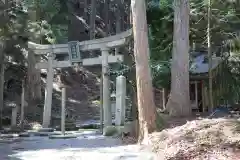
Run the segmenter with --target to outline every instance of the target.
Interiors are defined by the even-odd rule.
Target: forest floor
[[[163,157],[164,160],[240,160],[240,119],[236,118],[217,118],[213,119],[203,118],[190,117],[190,118],[167,119],[167,124],[165,129],[160,132],[157,132],[150,135],[150,140],[153,151],[157,153],[158,157]]]
[[[160,132],[156,132],[150,135],[150,146],[143,146],[136,144],[132,144],[131,137],[127,137],[123,140],[119,137],[105,137],[92,130],[90,131],[80,131],[72,132],[78,137],[73,139],[58,139],[53,140],[46,137],[33,136],[24,138],[20,137],[5,139],[0,137],[0,160],[40,160],[44,159],[69,160],[95,160],[101,158],[107,160],[240,160],[240,121],[239,117],[208,118],[207,116],[194,116],[186,118],[170,118],[164,114],[160,116],[165,120],[164,127],[165,129]]]
[[[121,141],[121,139],[113,138],[109,137],[105,137],[93,131],[86,131],[79,133],[75,133],[77,136],[77,138],[71,139],[50,139],[47,137],[38,137],[36,136],[23,138],[17,137],[14,139],[9,139],[8,141],[0,140],[0,160],[95,160],[99,159],[106,160],[154,160],[154,153],[144,149],[138,145],[124,145]]]

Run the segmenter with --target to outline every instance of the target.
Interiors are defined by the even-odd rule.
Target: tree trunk
[[[109,9],[110,1],[109,0],[105,0],[104,5],[104,11],[105,15],[104,16],[104,21],[105,25],[104,30],[106,34],[105,36],[108,36],[109,32]]]
[[[6,48],[5,43],[6,45],[4,38],[3,40],[1,36],[0,43],[0,130],[3,126],[2,125],[3,112],[4,106],[4,86],[5,74],[4,76],[5,70],[5,60],[4,62],[5,56],[5,46]],[[9,20],[8,19],[8,15],[6,11],[8,8],[8,1],[3,1],[4,5],[3,10],[4,8],[4,14],[3,19]],[[1,22],[5,25],[8,22],[6,21]]]
[[[33,113],[35,114],[36,108],[38,104],[38,101],[41,100],[42,96],[41,95],[41,81],[40,70],[36,69],[35,66],[38,59],[35,55],[33,51],[29,50],[28,53],[28,72],[27,83],[28,85],[27,89],[28,109],[26,114],[31,114],[32,118],[36,115],[32,115]],[[38,15],[37,11],[30,10],[29,17],[32,22],[33,20],[33,22],[37,20]],[[31,40],[38,43],[39,41],[40,40],[33,39]]]
[[[134,51],[136,66],[136,74],[137,90],[139,121],[139,142],[147,142],[148,138],[148,134],[153,132],[156,128],[156,108],[154,103],[153,94],[151,74],[149,63],[149,52],[148,33],[146,17],[146,7],[145,0],[132,0],[131,3],[132,12],[133,20],[134,45]]]
[[[122,29],[122,25],[123,21],[122,22],[123,13],[122,15],[123,9],[123,5],[121,1],[122,0],[116,0],[117,8],[115,15],[116,13],[116,33],[120,33]]]
[[[90,40],[95,39],[95,27],[96,13],[96,2],[97,4],[96,0],[91,0],[91,8],[90,21],[90,25],[89,36]],[[90,55],[93,56],[94,52],[95,51],[90,51]]]
[[[134,52],[133,47],[134,46],[133,41],[130,41],[128,48],[124,48],[121,50],[124,56],[124,62],[127,66],[131,67],[130,72],[127,73],[128,80],[127,87],[129,89],[128,94],[130,96],[131,102],[131,110],[130,115],[132,120],[137,122],[138,121],[138,117],[137,100],[137,95],[136,78],[136,71],[134,66],[133,68],[135,61],[135,57],[133,56]],[[136,124],[133,129],[133,133],[131,133],[131,136],[138,137],[138,133],[139,131],[138,129],[139,125],[138,123],[134,123]]]
[[[89,37],[90,35],[90,40],[95,39],[95,27],[96,13],[96,0],[91,0],[91,8],[90,23],[90,34]]]
[[[190,99],[189,92],[189,12],[190,12],[188,0],[174,0],[174,26],[173,49],[172,61],[171,74],[171,91],[169,99],[166,107],[169,111],[170,116],[183,116],[190,115],[191,113]]]
[[[4,98],[3,100],[4,92],[4,69],[5,71],[4,67],[5,69],[4,64],[4,42],[2,41],[0,41],[0,130],[2,127],[2,116],[4,104]]]
[[[35,113],[36,108],[38,104],[37,103],[41,98],[41,84],[40,71],[39,71],[35,68],[36,60],[33,52],[29,51],[28,54],[28,110],[27,110],[29,114]]]
[[[212,75],[212,59],[211,42],[211,0],[208,0],[208,20],[207,31],[208,47],[208,60],[209,66],[208,70],[209,76],[208,74],[209,78],[209,111],[212,112],[213,110],[214,105],[213,102],[213,93],[212,89],[213,91]]]
[[[121,15],[122,9],[122,4],[121,0],[117,0],[115,1],[117,5],[117,9],[115,14],[116,16],[116,34],[120,33],[121,31],[122,13]],[[116,55],[119,54],[119,48],[115,48],[115,53]]]
[[[84,12],[83,16],[85,21],[88,22],[88,0],[84,0]]]

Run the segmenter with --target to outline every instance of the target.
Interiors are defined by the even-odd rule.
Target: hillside
[[[94,101],[99,102],[100,97],[99,80],[98,76],[90,72],[83,68],[78,69],[68,68],[63,70],[55,70],[54,80],[53,85],[54,89],[53,93],[52,114],[53,119],[58,119],[58,123],[61,113],[61,91],[60,86],[64,83],[67,87],[67,94],[66,111],[68,118],[72,119],[76,119],[81,122],[92,119],[99,119],[99,103],[94,103]],[[12,66],[6,71],[5,78],[6,83],[5,94],[5,103],[4,112],[5,118],[11,118],[11,107],[9,104],[13,105],[20,106],[21,102],[21,82],[17,80],[22,76],[21,74],[21,70],[16,70],[16,68]],[[35,115],[33,119],[38,120],[42,120],[42,115],[44,103],[44,99],[46,80],[46,71],[42,69],[41,76],[42,82],[41,86],[42,90],[42,97],[37,106],[35,106]],[[32,119],[32,115],[27,115],[27,120]],[[30,107],[34,107],[34,106],[27,106]],[[27,97],[26,100],[27,103]]]

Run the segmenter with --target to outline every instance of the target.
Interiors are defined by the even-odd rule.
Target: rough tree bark
[[[28,64],[27,83],[28,85],[27,90],[28,108],[27,113],[25,114],[30,114],[35,113],[37,105],[38,105],[38,101],[41,100],[41,81],[40,70],[36,69],[35,67],[37,60],[38,62],[38,57],[35,56],[33,51],[29,50],[28,53]],[[38,14],[37,11],[30,10],[29,16],[30,20],[35,21],[36,21],[38,16],[36,15]],[[32,39],[32,41],[39,42],[39,40],[37,41],[36,39]],[[34,116],[36,115],[31,115]],[[34,118],[33,116],[32,118]]]
[[[89,37],[90,35],[90,40],[95,39],[95,27],[96,13],[96,0],[91,0],[91,8],[90,23],[90,32]]]
[[[122,0],[116,0],[115,3],[117,4],[116,13],[115,11],[116,19],[116,34],[120,33],[122,29],[121,27],[122,13],[121,15],[123,6],[121,5],[123,5],[121,1]],[[115,53],[116,55],[119,54],[119,48],[115,48]]]
[[[4,101],[4,83],[5,75],[4,77],[5,69],[5,65],[4,61],[5,57],[4,53],[5,49],[5,41],[1,36],[0,43],[0,130],[2,127],[2,119],[3,115]],[[6,11],[8,7],[8,1],[6,1],[4,0],[3,3],[4,7],[2,8],[5,9],[2,19],[4,20],[2,22],[4,26],[7,23],[8,17],[8,16]]]
[[[3,99],[4,101],[3,97],[4,93],[4,69],[5,71],[4,66],[4,43],[1,39],[0,41],[0,128],[2,128],[2,115],[4,104]]]
[[[208,60],[209,66],[208,70],[209,76],[208,74],[209,78],[209,111],[212,112],[213,110],[214,105],[213,102],[213,90],[212,92],[213,88],[212,75],[212,59],[211,42],[211,19],[212,15],[211,6],[211,0],[208,0],[208,20],[207,31],[208,47]]]
[[[129,90],[128,95],[130,96],[131,102],[131,112],[130,116],[134,123],[134,127],[130,136],[136,137],[140,136],[138,135],[139,129],[138,117],[137,100],[137,96],[136,77],[136,71],[134,65],[135,67],[135,58],[133,54],[134,54],[134,44],[132,39],[128,44],[128,46],[124,48],[121,48],[121,52],[124,56],[124,61],[127,66],[131,67],[130,72],[127,73],[128,80],[127,87]],[[131,8],[125,8],[124,4],[128,6],[130,6],[131,2],[128,0],[123,0],[121,4],[122,5],[122,9],[121,16],[122,17],[121,21],[122,27],[122,31],[124,31],[130,28],[132,28],[132,23],[131,16],[132,16],[131,12]],[[126,9],[126,13],[125,11]]]
[[[88,0],[84,0],[84,12],[83,16],[87,23],[88,19]]]
[[[104,14],[105,12],[104,17],[104,21],[105,25],[104,30],[106,34],[105,36],[108,36],[109,32],[109,9],[110,1],[109,0],[105,0],[104,5]]]
[[[139,135],[138,140],[143,143],[148,142],[148,134],[152,132],[156,129],[156,108],[154,102],[153,96],[152,81],[150,68],[149,63],[149,50],[148,35],[148,31],[146,17],[146,7],[145,0],[131,0],[131,4],[133,20],[134,45],[134,53],[136,65],[136,74],[137,90],[139,121]]]
[[[167,106],[166,106],[171,116],[183,116],[190,115],[191,113],[190,99],[189,92],[189,11],[190,13],[189,5],[189,1],[187,0],[174,0],[174,26],[173,49],[172,61],[171,74],[171,91]]]
[[[91,0],[91,8],[90,21],[90,25],[89,36],[90,40],[95,39],[95,32],[96,24],[95,26],[96,16],[96,9],[97,11],[96,6],[97,0]],[[92,51],[91,50],[90,55],[93,56],[94,52]]]

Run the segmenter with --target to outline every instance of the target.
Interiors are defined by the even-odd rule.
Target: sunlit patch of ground
[[[115,138],[105,137],[90,131],[86,132],[81,132],[77,133],[78,138],[74,139],[62,139],[52,140],[47,137],[32,137],[24,138],[14,141],[7,143],[0,143],[0,160],[121,160],[152,160],[154,154],[150,152],[142,150],[140,146],[136,145],[123,145],[121,140]]]
[[[182,125],[176,125],[176,127],[169,128],[162,131],[154,133],[150,136],[150,140],[152,144],[152,149],[158,153],[159,157],[164,157],[164,160],[213,160],[240,160],[240,120],[236,119],[225,118],[213,119],[205,119],[192,120]],[[181,119],[175,121],[180,123]]]

